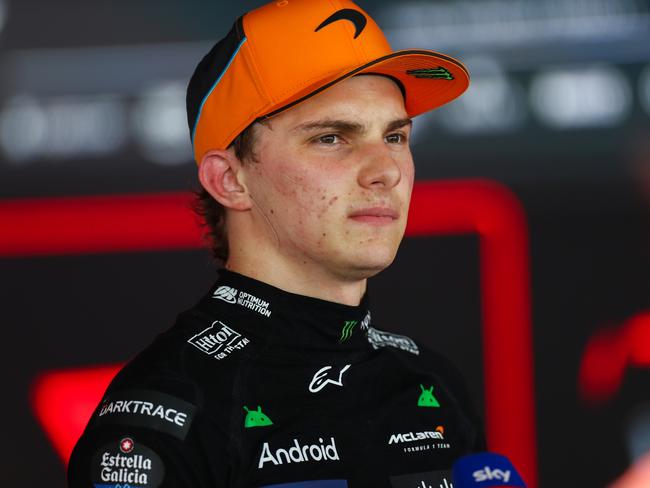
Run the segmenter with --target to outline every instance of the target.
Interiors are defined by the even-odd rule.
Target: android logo
[[[273,425],[273,423],[269,417],[261,411],[261,406],[258,406],[257,411],[253,410],[249,410],[246,406],[243,407],[247,414],[245,420],[245,428],[258,427],[262,427],[266,426]]]
[[[421,393],[418,400],[418,407],[440,407],[439,403],[433,394],[433,385],[429,389],[425,389],[423,385],[420,383]]]

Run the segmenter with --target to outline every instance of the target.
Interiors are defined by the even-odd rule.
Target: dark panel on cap
[[[193,74],[188,85],[186,99],[186,103],[189,131],[192,138],[202,103],[224,71],[232,59],[238,47],[244,38],[243,21],[243,17],[239,17],[235,22],[227,35],[213,46],[213,48],[206,54],[198,65]]]

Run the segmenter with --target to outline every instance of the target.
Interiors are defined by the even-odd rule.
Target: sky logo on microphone
[[[481,453],[464,456],[458,459],[455,463],[452,470],[452,477],[455,488],[471,488],[506,487],[514,487],[525,488],[526,486],[521,477],[512,464],[506,457],[498,454],[488,453]]]
[[[510,478],[511,472],[510,470],[503,470],[490,468],[489,466],[485,466],[484,469],[474,471],[472,474],[475,481],[480,482],[488,480],[500,480],[504,482],[508,482]]]

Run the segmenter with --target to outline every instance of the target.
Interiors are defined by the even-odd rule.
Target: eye
[[[328,135],[324,135],[317,137],[316,142],[326,145],[331,145],[335,144],[340,141],[340,139],[338,135],[334,134],[326,134]]]
[[[394,133],[386,136],[385,141],[391,144],[400,144],[405,143],[407,139],[405,134],[401,133]]]

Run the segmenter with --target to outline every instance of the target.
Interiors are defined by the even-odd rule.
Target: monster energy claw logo
[[[438,67],[436,68],[428,68],[408,70],[405,72],[409,75],[411,75],[417,78],[442,79],[450,80],[454,79],[453,75],[446,69],[442,67]]]
[[[352,335],[353,330],[356,325],[357,325],[358,321],[357,320],[354,320],[350,321],[345,321],[345,324],[342,330],[342,332],[341,337],[339,341],[340,343],[344,342],[349,339]]]

